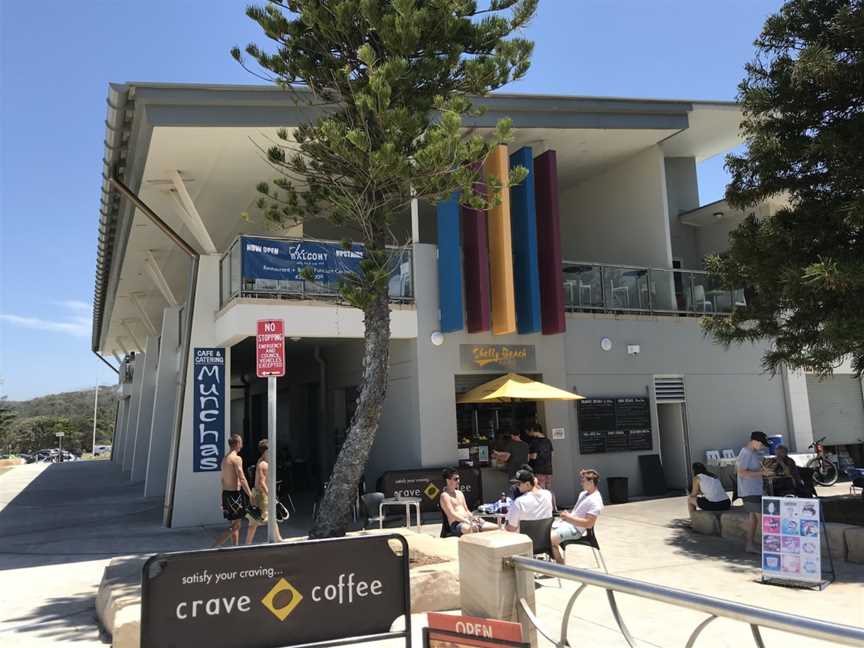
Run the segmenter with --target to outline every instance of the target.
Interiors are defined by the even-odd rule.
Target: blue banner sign
[[[225,382],[225,348],[194,348],[193,463],[193,472],[210,472],[219,471],[225,444],[225,396],[227,388]]]
[[[305,278],[301,274],[304,268],[310,268],[314,275],[314,281],[323,284],[337,284],[343,274],[359,272],[360,262],[364,256],[364,247],[359,244],[352,244],[350,249],[345,249],[341,244],[299,240],[290,241],[247,237],[241,238],[242,259],[242,274],[245,279],[263,279],[301,281]]]

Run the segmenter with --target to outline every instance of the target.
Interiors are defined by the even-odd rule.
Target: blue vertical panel
[[[225,450],[225,398],[226,394],[225,375],[225,348],[207,348],[195,347],[193,363],[194,377],[193,430],[193,472],[215,472],[220,470],[222,456]]]
[[[523,147],[510,156],[510,167],[522,166],[528,169],[528,176],[519,184],[512,187],[510,191],[513,260],[517,329],[520,334],[535,333],[541,330],[540,291],[533,161],[533,153],[531,147]]]
[[[440,309],[440,330],[445,333],[461,330],[464,328],[461,256],[460,209],[458,194],[454,193],[449,199],[438,203],[437,208],[438,268],[439,305]]]

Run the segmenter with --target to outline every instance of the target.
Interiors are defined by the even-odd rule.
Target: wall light
[[[444,342],[444,335],[439,331],[435,331],[431,334],[430,339],[431,343],[435,346],[441,346]]]

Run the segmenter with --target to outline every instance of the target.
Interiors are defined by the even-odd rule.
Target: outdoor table
[[[397,498],[387,498],[382,501],[379,506],[379,529],[383,528],[383,522],[384,518],[383,511],[386,506],[405,506],[406,528],[411,527],[411,507],[414,507],[416,512],[416,523],[417,532],[421,533],[421,499],[413,497],[403,497]]]
[[[485,513],[478,510],[472,512],[472,516],[478,517],[483,519],[487,519],[494,520],[497,525],[498,529],[503,529],[507,514],[497,512],[493,513]]]

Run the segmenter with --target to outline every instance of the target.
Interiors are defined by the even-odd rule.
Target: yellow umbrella
[[[517,400],[537,401],[542,400],[577,400],[584,399],[584,397],[514,373],[510,373],[483,384],[463,394],[456,399],[458,404],[471,403],[510,402]]]

